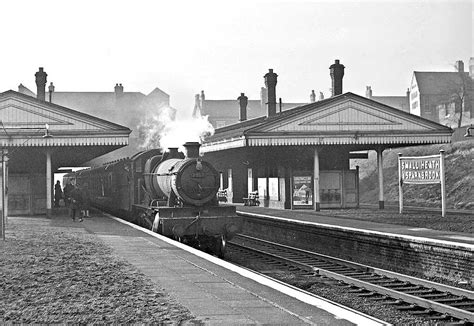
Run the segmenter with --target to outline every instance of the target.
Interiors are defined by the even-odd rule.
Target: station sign
[[[446,200],[445,175],[444,158],[445,154],[443,150],[440,150],[440,154],[436,155],[415,157],[403,157],[400,153],[398,158],[399,180],[399,201],[400,213],[403,213],[403,184],[441,184],[441,194],[442,216],[444,217],[446,213]]]
[[[403,183],[412,184],[432,184],[441,182],[441,159],[439,155],[434,156],[420,157],[400,157],[401,173],[401,179]]]

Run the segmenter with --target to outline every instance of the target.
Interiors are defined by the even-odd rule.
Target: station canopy
[[[345,146],[351,150],[364,150],[441,143],[447,143],[451,142],[452,129],[431,121],[391,107],[370,99],[348,92],[337,96],[284,111],[269,117],[266,116],[245,121],[217,129],[213,135],[205,139],[200,151],[206,153],[238,148],[278,146]]]
[[[92,159],[124,146],[128,145],[130,129],[126,127],[52,103],[40,100],[24,94],[10,90],[0,94],[0,143],[1,149],[9,151],[7,155],[11,162],[9,166],[11,172],[29,170],[39,170],[44,171],[45,165],[44,156],[47,150],[51,153],[53,161],[53,170],[59,167],[70,167],[79,166]]]

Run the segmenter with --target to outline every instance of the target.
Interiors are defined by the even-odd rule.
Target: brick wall
[[[474,263],[474,253],[470,250],[446,244],[438,244],[433,242],[410,240],[399,237],[389,237],[361,231],[353,231],[337,229],[333,227],[311,226],[288,222],[244,217],[244,232],[250,236],[261,237],[268,240],[331,256],[401,273],[420,276],[438,278],[454,282],[467,281],[474,285],[474,277],[472,267]]]

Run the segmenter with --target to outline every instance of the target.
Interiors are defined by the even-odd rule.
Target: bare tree
[[[473,85],[473,81],[470,77],[469,74],[463,71],[458,71],[458,78],[454,79],[450,84],[448,90],[450,94],[450,102],[454,104],[454,113],[459,113],[459,116],[457,120],[457,126],[459,129],[462,125],[463,116],[463,112],[468,111],[472,114]]]

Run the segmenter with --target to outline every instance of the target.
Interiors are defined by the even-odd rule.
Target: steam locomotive
[[[236,215],[235,206],[219,205],[217,194],[219,187],[219,174],[213,166],[199,156],[199,142],[189,142],[184,145],[184,154],[173,148],[164,153],[156,149],[140,152],[130,158],[122,159],[97,168],[83,170],[65,175],[63,179],[64,185],[74,179],[78,186],[88,195],[93,206],[161,234],[214,253],[221,257],[224,257],[226,241],[242,230],[242,218]]]

